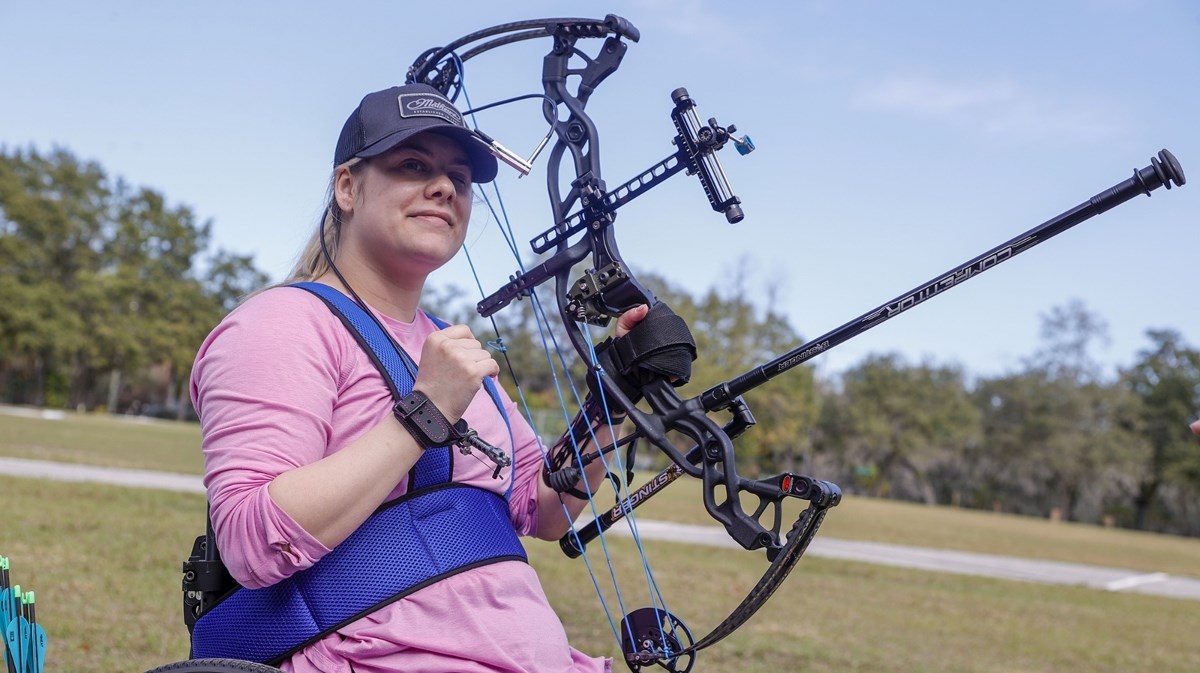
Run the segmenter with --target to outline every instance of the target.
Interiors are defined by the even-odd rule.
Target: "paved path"
[[[115,485],[197,493],[206,493],[200,477],[191,475],[144,470],[126,469],[0,457],[0,474],[61,481],[101,483]]]
[[[1083,586],[1110,591],[1125,591],[1196,600],[1200,600],[1200,578],[1187,577],[1073,563],[1033,560],[1004,556],[967,552],[931,549],[883,543],[853,541],[817,535],[806,553],[813,556],[943,572],[1054,584]],[[740,549],[722,528],[637,519],[638,530],[642,537]],[[611,532],[628,535],[628,531],[615,525]]]
[[[1065,585],[1084,586],[1107,591],[1135,592],[1184,599],[1200,600],[1200,578],[1188,577],[1072,563],[1033,560],[1003,556],[879,543],[852,541],[818,536],[812,543],[807,553],[814,556],[969,575]],[[32,478],[101,483],[124,486],[202,493],[204,489],[198,476],[151,471],[99,467],[0,457],[0,474]],[[638,519],[638,531],[646,538],[732,548],[740,548],[721,528]],[[619,525],[613,528],[614,533],[628,535],[627,530]]]

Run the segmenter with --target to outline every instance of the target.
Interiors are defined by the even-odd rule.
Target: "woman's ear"
[[[334,192],[334,197],[341,211],[347,214],[352,212],[355,199],[356,181],[350,169],[346,167],[339,167],[336,173],[333,186]]]

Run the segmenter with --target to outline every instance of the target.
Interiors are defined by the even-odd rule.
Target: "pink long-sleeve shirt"
[[[314,295],[298,288],[274,288],[254,296],[229,314],[201,345],[192,373],[191,394],[202,423],[205,481],[218,545],[231,574],[246,588],[269,586],[313,564],[330,551],[292,519],[269,496],[267,487],[275,476],[338,451],[391,414],[391,395],[379,371],[339,319]],[[610,659],[589,657],[570,647],[560,620],[550,606],[534,570],[526,562],[504,561],[464,571],[421,589],[334,632],[292,656],[280,666],[291,673],[397,673],[594,672],[611,670]],[[453,480],[504,494],[512,480],[511,519],[519,535],[530,535],[538,528],[537,492],[542,458],[536,437],[509,397],[501,393],[512,430],[512,438],[491,396],[481,390],[463,416],[490,443],[514,455],[514,467],[494,480],[492,463],[454,453]],[[411,325],[375,313],[418,365],[425,338],[438,328],[420,311]],[[389,500],[407,491],[407,477],[396,484]]]

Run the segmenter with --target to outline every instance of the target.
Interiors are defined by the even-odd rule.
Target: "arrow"
[[[32,590],[24,594],[25,616],[29,624],[29,652],[26,662],[26,673],[44,673],[44,666],[46,643],[46,633],[43,627],[36,622],[35,595]]]
[[[13,673],[25,673],[24,663],[28,648],[28,622],[22,615],[22,605],[20,585],[15,585],[8,592],[10,596],[9,604],[10,616],[5,631],[5,646],[8,654],[9,670]]]
[[[4,641],[5,661],[8,673],[16,673],[13,650],[11,646],[7,644],[7,638],[8,626],[12,619],[13,612],[12,593],[9,583],[9,561],[7,557],[0,556],[0,640]]]

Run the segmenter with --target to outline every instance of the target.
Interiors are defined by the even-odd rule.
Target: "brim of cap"
[[[402,130],[389,135],[358,152],[355,156],[366,159],[382,155],[410,138],[422,133],[433,132],[448,136],[459,142],[467,157],[471,167],[472,179],[473,183],[486,183],[494,180],[498,172],[498,163],[488,146],[477,136],[469,130],[457,125],[437,122]]]

